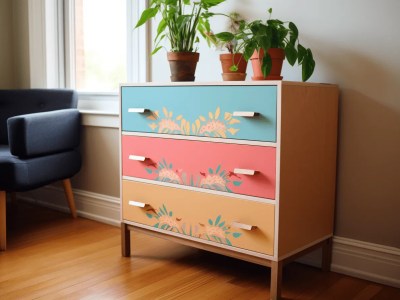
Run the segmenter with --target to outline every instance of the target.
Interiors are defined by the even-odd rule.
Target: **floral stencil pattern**
[[[178,233],[211,241],[232,246],[231,238],[240,238],[241,233],[237,232],[232,232],[230,226],[226,224],[226,222],[222,220],[222,216],[218,215],[215,219],[209,219],[206,224],[201,223],[188,225],[182,221],[182,218],[174,217],[173,212],[168,210],[164,204],[159,209],[149,208],[146,213],[148,218],[157,220],[153,227]]]
[[[173,118],[173,112],[164,107],[163,110],[163,116],[160,116],[159,111],[154,111],[147,119],[154,121],[148,125],[152,130],[158,133],[173,134],[191,135],[211,137],[227,138],[228,135],[234,136],[239,130],[230,126],[232,125],[240,123],[240,120],[233,118],[232,114],[228,112],[225,112],[222,118],[220,107],[217,107],[215,112],[208,112],[208,118],[201,115],[191,123],[181,115],[179,115],[175,118]]]
[[[174,169],[173,164],[168,162],[163,158],[161,162],[149,164],[145,169],[148,174],[154,174],[155,176],[154,180],[171,183],[185,185],[202,188],[227,192],[232,192],[230,185],[239,186],[242,184],[241,178],[237,175],[230,171],[223,170],[219,164],[215,169],[209,168],[207,172],[199,172],[199,175],[191,175],[190,177],[181,169]]]

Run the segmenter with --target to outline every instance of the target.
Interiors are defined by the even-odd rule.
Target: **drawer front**
[[[137,86],[121,87],[122,105],[122,131],[130,131],[198,136],[217,138],[225,138],[272,142],[276,142],[277,86],[247,86]],[[258,113],[252,117],[251,113]]]
[[[240,194],[271,199],[275,199],[276,173],[276,151],[275,147],[256,146],[170,139],[122,135],[122,171],[123,175],[171,183]]]
[[[274,228],[274,205],[243,200],[217,195],[207,194],[174,188],[123,180],[122,189],[123,212],[122,216],[124,220],[140,223],[163,230],[177,233],[185,236],[189,236],[226,245],[258,252],[273,256]]]

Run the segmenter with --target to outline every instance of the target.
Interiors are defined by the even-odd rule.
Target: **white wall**
[[[301,42],[312,49],[316,60],[316,69],[309,81],[316,82],[337,83],[341,89],[340,122],[336,231],[336,235],[400,248],[400,219],[398,215],[400,208],[400,80],[399,37],[400,19],[397,15],[400,11],[400,1],[396,0],[323,0],[271,0],[267,1],[251,0],[227,0],[218,10],[225,12],[237,11],[249,19],[266,19],[268,7],[273,7],[273,17],[286,21],[293,21],[299,28]],[[200,47],[200,60],[196,74],[196,81],[221,81],[218,53],[203,43]],[[153,57],[152,81],[169,81],[169,73],[165,51],[161,51]],[[291,67],[286,63],[283,70],[284,80],[301,80],[300,69]],[[223,22],[220,16],[213,24],[216,32],[223,30]],[[248,81],[251,76],[251,66],[248,70]]]

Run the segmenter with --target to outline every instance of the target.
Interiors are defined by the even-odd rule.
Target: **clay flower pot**
[[[229,53],[225,54],[220,54],[220,59],[223,73],[222,74],[223,80],[226,81],[244,81],[246,77],[247,61],[246,61],[241,53],[231,54],[232,53]],[[239,69],[236,71],[231,71],[230,68],[232,65],[236,65]]]
[[[253,71],[253,75],[252,80],[282,80],[283,76],[281,76],[282,65],[285,58],[285,54],[283,49],[279,48],[270,48],[268,52],[271,57],[272,62],[272,66],[270,74],[265,77],[264,76],[261,69],[262,61],[262,57],[264,56],[264,52],[261,48],[260,51],[254,51],[254,52],[250,59],[252,64]]]
[[[172,82],[181,81],[195,81],[195,74],[197,63],[199,60],[199,53],[195,52],[168,52],[167,57],[170,65],[171,77],[170,77]]]

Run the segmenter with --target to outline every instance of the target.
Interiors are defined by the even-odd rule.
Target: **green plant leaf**
[[[233,72],[237,72],[238,70],[238,66],[237,65],[234,65],[230,66],[229,70]]]
[[[135,27],[136,28],[142,25],[148,21],[151,18],[155,16],[156,16],[159,11],[159,7],[157,6],[153,8],[151,8],[145,9],[142,13],[140,18]]]
[[[220,40],[224,42],[228,42],[233,40],[235,38],[234,34],[233,34],[229,32],[221,32],[214,35]]]
[[[290,42],[291,44],[292,42],[293,46],[298,38],[298,30],[295,24],[291,22],[290,21],[288,26],[290,30]]]
[[[298,44],[298,64],[302,64],[304,58],[307,53],[307,50],[300,44]]]
[[[151,55],[153,55],[159,51],[162,47],[163,46],[158,46],[158,47],[154,49],[151,53]]]
[[[264,76],[265,77],[270,74],[270,73],[272,66],[272,60],[269,54],[267,53],[266,53],[263,58],[262,63],[262,67],[261,65],[262,72]]]
[[[293,66],[295,63],[297,59],[298,54],[293,44],[292,43],[288,43],[286,46],[285,51],[285,55],[290,65]]]
[[[209,8],[213,6],[215,6],[225,1],[226,0],[201,0],[201,3],[203,7],[207,9],[208,8]]]
[[[310,78],[313,73],[315,66],[315,60],[314,62],[312,51],[309,49],[308,48],[306,54],[304,57],[302,65],[302,79],[304,82],[306,81]]]

